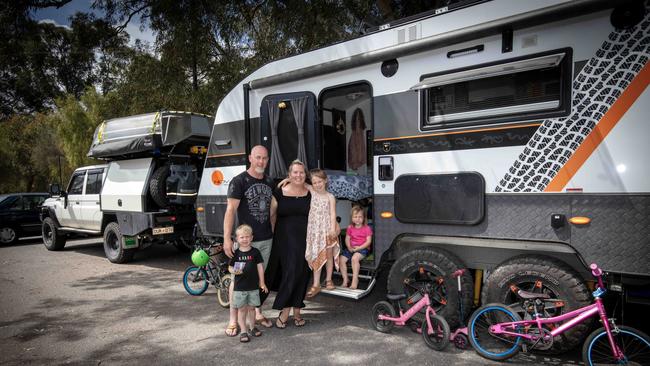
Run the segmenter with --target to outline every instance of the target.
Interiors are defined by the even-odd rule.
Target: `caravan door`
[[[197,199],[197,220],[202,233],[207,236],[223,236],[223,221],[227,204],[227,195],[229,184],[234,177],[246,170],[247,160],[246,143],[244,121],[237,121],[227,123],[215,124],[213,130]]]

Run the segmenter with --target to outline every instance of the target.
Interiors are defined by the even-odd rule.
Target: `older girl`
[[[332,279],[334,260],[339,254],[338,236],[336,218],[336,200],[334,196],[326,190],[327,180],[327,175],[322,169],[314,169],[310,171],[312,186],[307,186],[312,194],[307,230],[307,237],[305,257],[309,266],[313,272],[313,284],[307,293],[308,298],[312,297],[319,293],[321,289],[320,279],[323,265],[326,265],[326,289],[331,290],[335,288]]]

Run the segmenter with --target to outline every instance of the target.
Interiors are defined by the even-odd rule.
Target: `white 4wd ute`
[[[48,250],[60,250],[64,248],[68,232],[103,235],[105,255],[112,263],[125,263],[132,259],[136,251],[156,243],[172,243],[180,250],[186,251],[191,244],[196,217],[194,206],[209,137],[211,124],[208,116],[184,112],[160,112],[109,120],[98,127],[88,156],[109,161],[107,165],[100,165],[78,168],[72,175],[67,191],[62,191],[56,183],[50,187],[51,198],[45,201],[41,214],[43,242]]]

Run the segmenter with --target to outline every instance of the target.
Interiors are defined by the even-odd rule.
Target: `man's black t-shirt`
[[[253,177],[245,171],[233,178],[229,185],[228,198],[240,199],[240,203],[237,212],[237,217],[240,225],[245,224],[250,225],[253,230],[254,241],[258,241],[270,239],[273,235],[270,220],[270,209],[273,187],[273,181],[267,175],[262,179],[257,179]]]
[[[233,277],[235,278],[234,290],[239,291],[250,291],[259,289],[259,277],[257,267],[257,263],[263,263],[263,259],[259,250],[253,247],[251,247],[249,251],[244,252],[238,249],[234,252],[234,256],[230,259],[229,266],[236,267],[237,262],[244,263],[237,266],[243,266],[243,273]]]

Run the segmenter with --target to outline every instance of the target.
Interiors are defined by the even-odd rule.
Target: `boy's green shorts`
[[[245,306],[249,306],[260,307],[260,301],[259,290],[253,290],[249,291],[233,291],[233,302],[232,304],[233,308],[237,309],[241,308]]]

